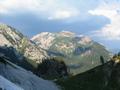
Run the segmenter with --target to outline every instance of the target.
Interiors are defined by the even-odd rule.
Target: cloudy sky
[[[16,28],[27,36],[31,38],[33,36],[41,32],[58,32],[64,30],[70,31],[74,32],[78,34],[82,34],[90,36],[93,40],[97,41],[105,45],[107,48],[112,49],[120,48],[120,0],[0,0],[0,23],[4,23],[12,26]]]

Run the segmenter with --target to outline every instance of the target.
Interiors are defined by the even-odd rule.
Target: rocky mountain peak
[[[103,46],[98,43],[94,42],[92,39],[87,36],[82,35],[78,35],[72,32],[68,31],[60,31],[62,32],[52,33],[44,32],[37,35],[32,38],[33,41],[41,48],[45,49],[48,53],[49,56],[52,57],[60,57],[64,58],[64,60],[69,68],[71,69],[72,73],[81,72],[80,69],[83,65],[83,71],[87,70],[88,69],[84,66],[84,62],[85,64],[87,61],[88,66],[92,68],[93,67],[98,66],[96,65],[100,65],[100,60],[99,62],[100,56],[104,56],[106,61],[109,57],[109,53]],[[89,65],[88,63],[89,61]],[[87,69],[84,69],[85,68]]]
[[[44,37],[45,38],[49,36],[52,36],[52,33],[48,32],[40,32],[42,33],[38,34],[31,39],[31,40],[35,40],[41,37]]]
[[[62,36],[67,37],[74,36],[75,34],[75,33],[68,31],[64,31],[64,30],[58,33],[59,34]]]
[[[34,36],[31,40],[35,42],[35,43],[39,45],[39,47],[46,49],[49,49],[55,41],[56,43],[57,41],[55,40],[60,39],[58,41],[60,40],[59,44],[60,43],[62,44],[61,48],[62,46],[68,48],[70,48],[68,46],[71,46],[73,49],[74,46],[72,42],[73,41],[69,41],[71,39],[75,40],[80,44],[85,45],[93,41],[88,37],[83,35],[76,35],[75,33],[68,31],[62,31],[60,32],[55,33],[45,32],[41,32],[41,33]],[[69,45],[67,44],[65,45],[64,41],[67,40],[69,43]],[[57,43],[56,46],[59,46]]]
[[[13,28],[9,26],[4,24],[0,24],[0,40],[3,40],[1,41],[0,41],[0,45],[6,45],[10,46],[14,45],[15,46],[19,44],[19,42],[23,36],[20,32],[18,32]]]
[[[87,36],[83,36],[83,38],[82,36],[79,42],[81,44],[85,45],[90,43],[91,41],[92,43],[92,39]]]
[[[0,46],[2,47],[6,46],[8,47],[12,47],[16,49],[17,51],[18,52],[23,55],[27,58],[31,60],[36,63],[39,63],[43,61],[41,60],[47,57],[46,51],[45,51],[42,49],[37,47],[37,45],[33,43],[26,37],[21,33],[14,28],[10,26],[4,24],[0,24]]]
[[[54,39],[55,34],[47,32],[43,32],[39,34],[38,34],[31,39],[31,40],[37,42],[35,43],[39,44],[40,47],[46,49],[50,47],[52,42]]]

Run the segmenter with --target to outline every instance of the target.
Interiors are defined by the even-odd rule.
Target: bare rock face
[[[92,41],[89,37],[85,36],[83,38],[82,36],[79,42],[81,44],[86,45],[92,42]]]
[[[75,33],[68,31],[62,31],[58,34],[65,37],[75,36],[73,35],[75,35]]]
[[[22,54],[27,58],[31,60],[36,63],[39,63],[43,61],[41,60],[47,57],[47,56],[46,52],[42,49],[37,47],[34,43],[31,42],[33,41],[31,41],[21,33],[17,31],[13,28],[9,26],[4,24],[0,24],[0,46],[3,47],[3,46],[10,47],[14,47],[18,52]]]
[[[51,47],[55,46],[55,47],[59,52],[64,51],[67,53],[71,52],[69,53],[71,53],[75,50],[76,44],[77,42],[77,44],[86,45],[91,43],[92,41],[89,37],[85,36],[80,36],[80,37],[75,34],[75,33],[68,31],[62,31],[57,33],[43,32],[35,36],[30,40],[34,41],[39,47],[49,50]]]
[[[37,35],[32,38],[31,40],[36,41],[37,44],[39,44],[39,47],[47,49],[52,45],[52,41],[54,40],[54,34],[48,32],[44,32],[42,33]]]

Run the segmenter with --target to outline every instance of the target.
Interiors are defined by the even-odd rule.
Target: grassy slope
[[[115,66],[111,63],[113,62],[109,62],[103,65],[101,65],[95,68],[83,73],[69,78],[65,80],[61,79],[57,81],[57,84],[61,86],[62,88],[62,90],[120,90],[120,84],[119,80],[120,76],[119,77],[120,64],[119,64]],[[110,77],[109,75],[110,72]],[[105,83],[108,82],[107,84]]]
[[[65,90],[103,90],[103,88],[101,84],[103,83],[103,76],[101,76],[105,73],[104,72],[100,70],[101,71],[94,71],[94,69],[89,71],[88,71],[84,73],[77,75],[66,80],[59,80],[57,83],[64,88],[62,89]],[[101,69],[101,68],[102,67],[98,68]]]

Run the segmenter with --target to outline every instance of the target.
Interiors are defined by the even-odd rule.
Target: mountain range
[[[14,89],[15,88],[19,88],[21,90],[58,90],[58,87],[53,83],[48,81],[44,81],[41,77],[45,79],[50,79],[54,80],[71,76],[75,76],[82,73],[92,69],[100,65],[102,65],[106,63],[110,60],[111,54],[104,46],[94,41],[90,38],[87,36],[82,35],[78,35],[72,32],[68,31],[54,32],[55,33],[46,32],[42,32],[39,34],[34,36],[30,39],[25,36],[20,32],[14,28],[8,25],[4,24],[0,24],[0,80],[6,83],[1,84],[0,82],[0,88],[6,88],[5,86],[9,84],[16,86],[14,87],[10,87]],[[44,87],[44,85],[46,85],[49,87]],[[8,89],[6,90],[10,90],[12,89]],[[41,89],[39,87],[40,85]],[[32,87],[27,87],[30,86]]]
[[[42,63],[43,60],[49,58],[59,58],[64,61],[68,68],[70,73],[75,74],[77,74],[83,72],[101,64],[100,60],[100,56],[104,57],[105,63],[108,59],[109,61],[110,54],[106,49],[105,47],[94,41],[88,37],[83,35],[76,35],[75,33],[67,31],[63,31],[56,33],[43,32],[35,36],[30,40],[21,33],[14,28],[13,28],[10,26],[3,24],[1,24],[0,27],[0,46],[13,47],[15,53],[18,58],[19,61],[23,60],[23,57],[28,58],[24,61],[28,60],[26,61],[31,65],[36,68],[38,65],[38,64]]]
[[[39,48],[43,48],[46,52],[47,51],[49,57],[56,57],[61,59],[65,62],[69,69],[72,74],[77,74],[83,72],[101,64],[100,57],[101,55],[104,58],[105,62],[109,60],[110,54],[104,46],[94,41],[90,38],[88,36],[80,35],[76,35],[75,33],[67,31],[62,31],[57,33],[43,32],[39,34],[34,36],[31,40],[34,41]]]

